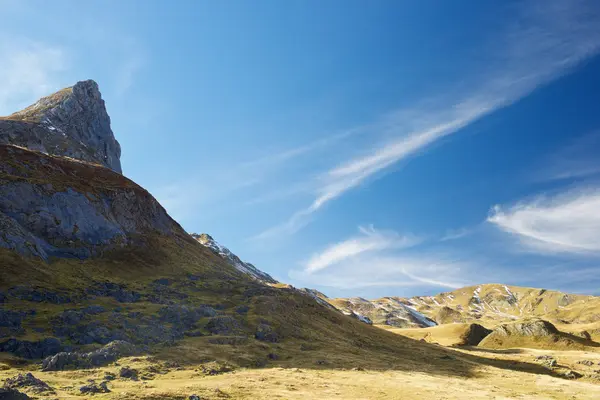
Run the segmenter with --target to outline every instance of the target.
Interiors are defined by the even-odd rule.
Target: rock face
[[[549,339],[552,341],[558,341],[559,330],[550,322],[543,320],[533,319],[504,324],[497,327],[479,343],[479,346],[491,348],[517,344],[523,340],[540,340]]]
[[[217,242],[209,235],[205,233],[199,234],[194,233],[190,235],[198,242],[229,262],[229,264],[236,268],[238,270],[250,276],[255,279],[268,283],[279,283],[268,274],[258,269],[250,263],[244,262],[227,248],[221,245]]]
[[[508,324],[504,324],[493,330],[494,335],[503,336],[512,336],[516,335],[523,336],[549,336],[553,334],[557,334],[558,332],[557,328],[550,322],[542,320],[531,320],[527,321],[523,321]]]
[[[461,339],[463,340],[463,345],[472,346],[476,346],[486,337],[493,331],[478,324],[470,324],[469,329]]]
[[[96,82],[89,80],[77,83],[73,86],[41,99],[34,104],[21,111],[0,119],[0,144],[12,144],[49,154],[69,157],[102,165],[120,173],[122,172],[120,161],[121,149],[111,130],[109,117]]]
[[[42,371],[53,371],[69,369],[88,368],[103,366],[115,361],[120,358],[137,354],[139,351],[135,346],[127,342],[121,341],[114,341],[100,349],[88,353],[70,352],[62,352],[46,358],[42,363]]]
[[[132,236],[152,232],[163,234],[177,234],[187,237],[179,225],[169,217],[165,210],[148,192],[121,175],[109,169],[64,158],[51,156],[8,145],[0,145],[0,243],[0,247],[11,249],[21,254],[37,256],[47,260],[49,256],[86,258],[108,249],[131,244]]]
[[[327,300],[336,307],[343,313],[358,319],[369,324],[377,324],[388,325],[403,328],[419,328],[435,326],[437,323],[416,310],[412,305],[405,300],[393,297],[385,297],[377,300],[368,300],[363,298],[335,299]]]

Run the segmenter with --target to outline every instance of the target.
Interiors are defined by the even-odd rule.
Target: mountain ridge
[[[570,294],[546,289],[522,287],[500,284],[480,284],[457,289],[449,292],[444,292],[431,296],[416,296],[408,298],[400,297],[386,297],[371,300],[361,299],[372,306],[373,310],[381,310],[381,305],[386,304],[391,307],[389,311],[402,313],[407,307],[414,309],[437,324],[458,323],[480,323],[493,326],[499,323],[514,321],[524,318],[534,317],[547,319],[552,321],[582,324],[599,321],[600,296]],[[426,324],[396,324],[382,319],[381,311],[378,316],[371,316],[367,312],[368,317],[384,325],[407,327],[426,327]],[[342,303],[348,299],[330,299],[334,305]]]

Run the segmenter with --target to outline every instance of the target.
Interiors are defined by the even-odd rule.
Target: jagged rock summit
[[[66,88],[46,97],[42,98],[32,105],[9,116],[0,118],[0,144],[11,144],[52,155],[64,156],[102,165],[122,174],[120,161],[121,149],[111,129],[109,116],[97,84],[94,80],[79,81],[74,86]]]
[[[268,274],[256,268],[253,264],[242,261],[238,256],[233,253],[227,248],[223,246],[216,241],[209,235],[205,233],[200,234],[192,233],[191,235],[195,240],[215,253],[227,261],[231,266],[257,280],[262,282],[275,284],[279,282]]]

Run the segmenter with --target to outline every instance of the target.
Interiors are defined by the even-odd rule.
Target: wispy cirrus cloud
[[[344,289],[376,287],[404,287],[419,286],[455,288],[465,285],[470,280],[465,280],[460,274],[467,269],[473,269],[471,263],[454,256],[440,252],[428,252],[427,256],[411,250],[424,243],[424,239],[411,234],[402,234],[389,230],[380,230],[370,227],[359,227],[359,234],[328,246],[320,252],[312,255],[302,266],[301,270],[290,271],[290,277],[307,283]]]
[[[312,256],[306,264],[305,271],[311,273],[321,270],[365,253],[410,247],[417,244],[422,240],[412,235],[399,235],[397,232],[377,230],[372,226],[367,227],[359,227],[360,235],[350,238],[338,243],[331,245],[321,252]]]
[[[544,254],[568,253],[583,254],[592,254],[600,252],[600,187],[587,187],[580,189],[572,189],[559,194],[548,196],[543,196],[508,207],[504,207],[497,205],[492,209],[488,221],[503,231],[515,236],[525,249]]]
[[[372,136],[391,136],[395,138],[379,144],[363,155],[346,161],[330,169],[314,180],[314,199],[307,207],[297,211],[286,221],[257,234],[254,239],[265,239],[284,234],[293,234],[310,222],[312,215],[326,204],[387,171],[400,161],[414,156],[442,139],[455,133],[483,117],[523,98],[539,87],[566,73],[582,61],[598,53],[600,49],[600,13],[592,0],[571,1],[555,0],[540,4],[536,2],[525,2],[513,25],[499,35],[492,46],[488,49],[491,68],[479,71],[469,71],[468,76],[474,76],[467,90],[462,90],[456,95],[441,95],[442,101],[423,103],[427,106],[392,112],[371,125]]]
[[[315,285],[340,289],[351,289],[377,287],[428,287],[457,288],[471,284],[473,275],[469,275],[468,271],[474,271],[475,265],[470,261],[461,259],[442,253],[424,255],[406,254],[381,251],[370,251],[357,254],[325,268],[311,272],[305,268],[301,270],[292,270],[289,274],[291,278],[309,285]]]

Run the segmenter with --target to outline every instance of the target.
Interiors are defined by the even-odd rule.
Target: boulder
[[[277,332],[275,332],[271,326],[264,323],[262,323],[257,326],[255,333],[255,337],[257,340],[275,343],[279,341],[280,338]]]
[[[237,333],[241,328],[240,323],[235,318],[231,316],[224,315],[222,316],[217,316],[210,318],[205,327],[208,331],[214,334],[223,335],[231,335]]]
[[[26,388],[36,393],[54,392],[52,388],[48,384],[43,381],[39,379],[34,377],[30,372],[25,374],[20,374],[12,378],[5,379],[4,388],[7,389],[21,389]]]
[[[80,392],[83,394],[109,393],[110,391],[107,386],[107,382],[103,381],[102,383],[96,384],[95,382],[91,382],[86,385],[80,387]]]
[[[25,394],[13,389],[1,388],[0,389],[0,400],[27,400],[31,399],[30,397]]]
[[[119,372],[119,377],[126,379],[137,380],[138,380],[138,371],[134,369],[127,367],[122,367]]]

